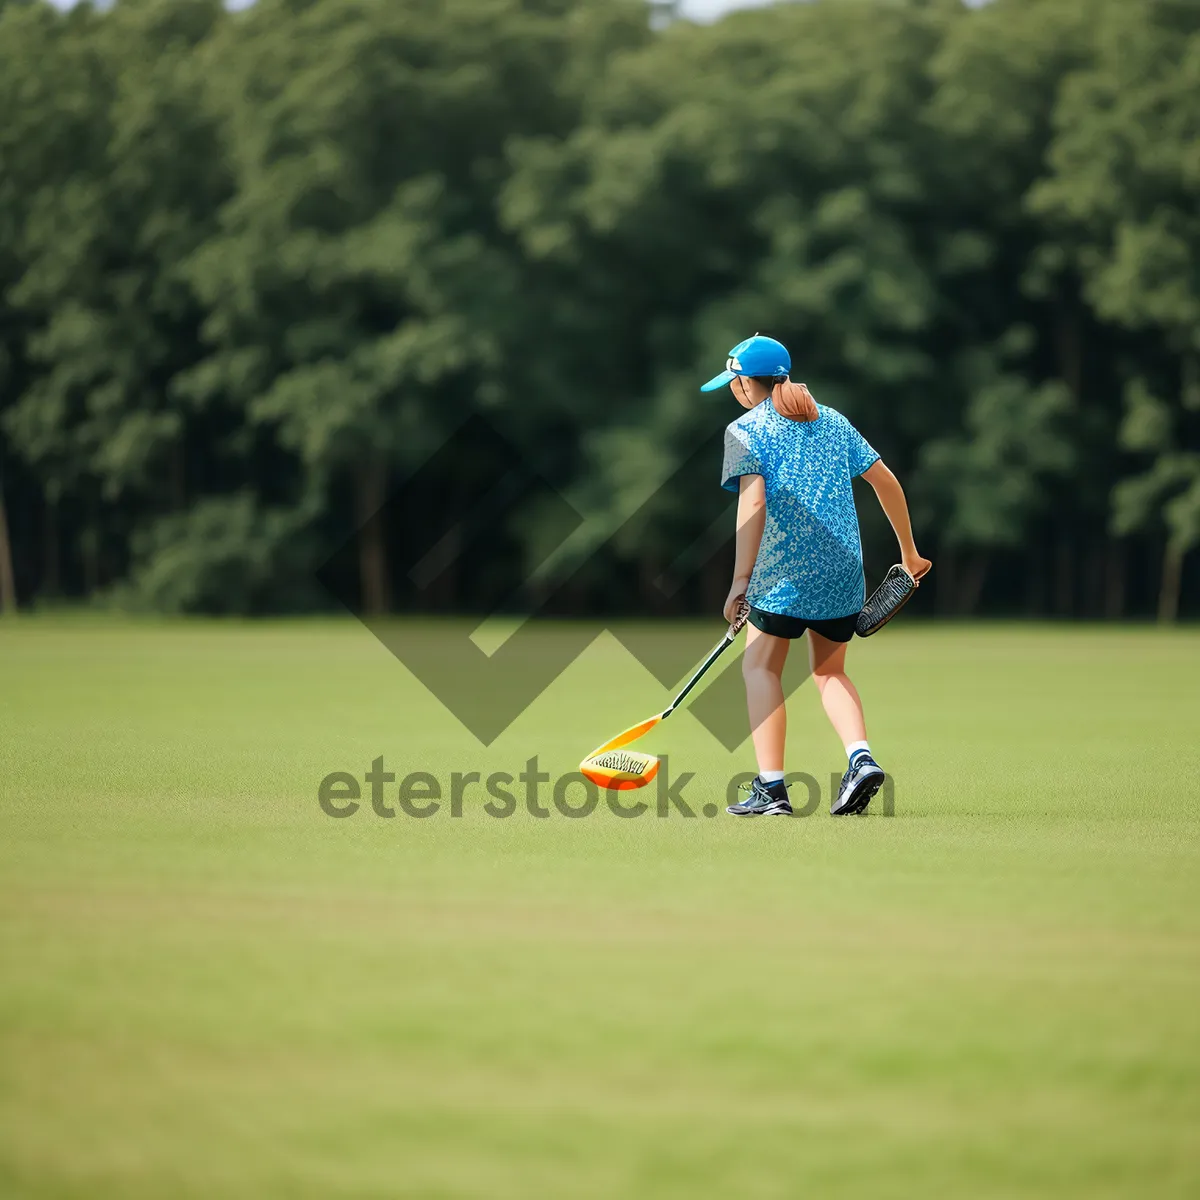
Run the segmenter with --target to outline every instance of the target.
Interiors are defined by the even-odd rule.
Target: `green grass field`
[[[319,779],[337,769],[361,776],[379,754],[394,771],[517,770],[534,753],[548,772],[567,772],[595,742],[661,705],[664,690],[606,635],[488,749],[483,749],[367,634],[354,623],[145,623],[22,618],[0,624],[0,1195],[7,1197],[777,1197],[1194,1197],[1200,1193],[1200,630],[898,625],[851,651],[877,754],[896,776],[895,817],[828,818],[751,822],[719,818],[489,818],[470,792],[461,816],[330,819],[316,803]],[[747,747],[731,756],[687,713],[647,740],[695,775],[687,798],[724,804],[724,780],[753,764]],[[810,687],[792,699],[790,765],[826,779],[842,759]]]

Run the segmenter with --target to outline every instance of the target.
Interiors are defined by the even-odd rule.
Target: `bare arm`
[[[920,556],[915,545],[906,498],[900,482],[880,458],[862,476],[872,487],[897,537],[904,567],[916,581],[928,572],[932,565],[931,561]]]
[[[765,525],[765,485],[762,475],[742,475],[739,481],[739,491],[734,576],[724,609],[725,619],[732,621],[736,602],[746,593],[758,553]]]

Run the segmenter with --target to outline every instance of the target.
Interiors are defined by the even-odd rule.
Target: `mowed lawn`
[[[822,804],[811,818],[752,822],[701,814],[752,761],[747,745],[730,755],[690,713],[678,714],[644,743],[694,775],[683,793],[696,815],[621,819],[602,808],[585,819],[487,816],[479,787],[468,789],[459,815],[377,817],[368,803],[344,820],[320,811],[318,783],[333,770],[362,776],[378,755],[393,772],[519,771],[533,754],[551,776],[569,771],[595,743],[662,705],[667,691],[607,634],[485,749],[356,623],[136,623],[24,617],[0,623],[0,1195],[11,1198],[534,1197],[1197,1197],[1200,1189],[1200,630],[897,624],[850,653],[878,757],[895,775],[895,815],[833,821]],[[842,755],[808,685],[792,699],[790,766],[827,781]],[[720,625],[662,626],[659,637],[702,652]]]

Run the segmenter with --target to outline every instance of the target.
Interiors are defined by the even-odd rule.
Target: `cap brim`
[[[721,373],[710,380],[701,387],[701,392],[710,392],[729,384],[736,376],[734,371],[726,370]]]

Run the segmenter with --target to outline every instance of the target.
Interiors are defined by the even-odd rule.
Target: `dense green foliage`
[[[486,414],[601,531],[617,527],[682,457],[736,412],[696,393],[735,341],[758,329],[783,338],[817,397],[849,413],[906,481],[940,609],[1091,616],[1194,611],[1200,523],[1200,4],[1192,0],[1000,0],[973,10],[954,0],[823,0],[738,14],[708,27],[660,19],[640,0],[265,0],[235,15],[213,0],[124,0],[109,11],[0,4],[0,475],[21,601],[99,595],[166,610],[259,611],[324,604],[312,570],[471,411]],[[599,552],[569,594],[574,608],[613,605],[612,578],[640,580],[703,532],[714,461],[673,491],[658,518]],[[363,544],[359,584],[367,608],[406,603],[382,543]],[[525,517],[503,544],[531,572],[554,546],[553,521]],[[486,572],[458,572],[447,584],[447,606],[483,604]],[[677,608],[710,608],[722,593],[719,569],[675,596]],[[869,559],[883,567],[894,555],[874,513],[863,510]]]

